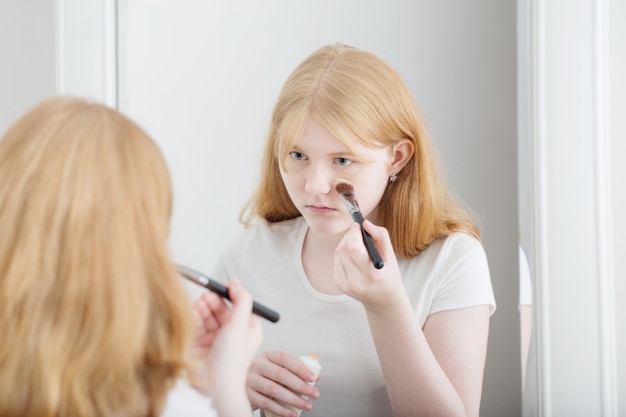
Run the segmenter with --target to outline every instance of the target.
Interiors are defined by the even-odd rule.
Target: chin
[[[349,228],[352,223],[352,220],[333,220],[316,216],[305,216],[305,219],[309,228],[314,232],[318,234],[325,235],[332,235],[345,234]]]

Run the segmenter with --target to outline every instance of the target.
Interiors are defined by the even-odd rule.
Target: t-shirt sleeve
[[[228,274],[226,265],[227,263],[228,253],[223,252],[219,257],[211,273],[213,278],[219,281],[224,283],[228,282],[230,278]]]
[[[226,244],[219,256],[218,259],[211,272],[213,278],[221,282],[226,283],[237,276],[242,254],[242,250],[241,249],[245,241],[244,239],[245,234],[237,236],[237,237]]]
[[[519,293],[520,291],[519,300],[519,305],[532,305],[532,288],[530,270],[528,261],[524,251],[520,245],[519,247],[519,276],[520,282]]]
[[[495,312],[496,306],[486,254],[482,246],[478,241],[471,240],[472,244],[468,245],[468,238],[464,238],[464,242],[460,242],[449,249],[449,253],[446,257],[446,266],[441,270],[442,275],[432,307],[431,313],[480,305],[490,305],[490,315]]]

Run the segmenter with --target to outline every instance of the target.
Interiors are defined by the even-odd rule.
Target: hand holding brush
[[[341,197],[343,202],[354,221],[360,225],[361,231],[363,236],[363,240],[371,260],[376,269],[380,269],[384,266],[384,262],[369,233],[364,229],[363,225],[364,219],[354,195],[354,186],[350,183],[342,179],[338,179],[335,184],[335,188]]]

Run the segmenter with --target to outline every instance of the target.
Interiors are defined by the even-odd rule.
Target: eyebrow
[[[328,155],[334,158],[341,157],[345,157],[356,158],[354,157],[363,158],[352,151],[349,148],[345,151],[337,152],[333,152]],[[296,151],[304,154],[308,154],[303,149],[298,146],[294,144],[290,152]]]

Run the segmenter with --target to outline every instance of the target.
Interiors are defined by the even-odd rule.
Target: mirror
[[[56,91],[87,95],[114,105],[140,123],[159,143],[171,168],[175,194],[171,247],[179,262],[210,271],[224,244],[241,230],[236,217],[255,182],[260,153],[272,107],[284,79],[305,56],[325,43],[343,42],[367,49],[386,59],[403,75],[423,113],[440,154],[452,188],[479,216],[498,307],[492,318],[481,410],[483,416],[515,415],[521,408],[520,340],[518,302],[518,252],[516,66],[516,2],[475,2],[464,4],[421,0],[413,2],[376,0],[365,5],[358,0],[285,2],[274,0],[259,2],[149,2],[137,0],[103,0],[86,6],[77,1],[59,0],[46,18],[56,20],[57,48],[68,53],[84,48],[83,40],[94,42],[88,47],[101,53],[82,55],[88,62],[66,59],[58,60]],[[77,74],[92,74],[96,81],[77,82]],[[114,10],[116,32],[111,34],[109,17]],[[115,85],[111,86],[110,74],[115,74]],[[71,65],[92,69],[82,72]]]
[[[119,108],[134,117],[160,142],[172,169],[176,197],[171,243],[179,261],[210,272],[224,243],[238,232],[237,215],[255,183],[260,154],[274,101],[287,75],[303,58],[323,44],[340,41],[367,49],[385,58],[403,75],[424,114],[454,190],[480,217],[498,308],[492,319],[481,415],[488,416],[510,415],[521,410],[521,388],[518,295],[517,143],[516,104],[516,7],[514,2],[474,2],[466,4],[422,1],[372,1],[365,8],[359,0],[336,2],[307,0],[291,4],[280,1],[248,2],[188,2],[186,8],[174,3],[119,0]]]

